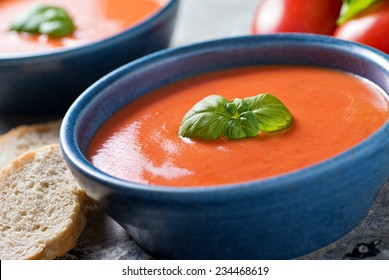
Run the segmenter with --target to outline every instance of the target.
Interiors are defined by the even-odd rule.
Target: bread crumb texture
[[[51,144],[59,143],[59,132],[61,121],[55,121],[49,123],[30,125],[26,125],[20,126],[11,130],[7,133],[1,136],[0,137],[0,169],[8,164],[18,156],[27,151]]]
[[[75,246],[79,236],[84,228],[86,221],[84,206],[85,194],[78,185],[65,163],[58,143],[37,149],[23,154],[7,166],[0,170],[0,259],[53,259],[58,256],[62,256]]]

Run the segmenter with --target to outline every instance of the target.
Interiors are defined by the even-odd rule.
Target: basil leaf
[[[225,104],[225,108],[230,117],[238,117],[238,104],[235,104],[237,103],[233,101],[229,101]]]
[[[224,97],[217,95],[212,95],[205,98],[195,105],[184,117],[181,125],[179,131],[179,135],[185,137],[189,137],[207,139],[216,139],[222,136],[225,131],[227,127],[227,124],[230,118],[225,108],[226,100]]]
[[[291,125],[292,121],[292,117],[289,111],[281,101],[277,98],[269,94],[261,94],[256,96],[243,99],[247,102],[250,111],[254,113],[258,122],[259,128],[260,131],[270,133],[279,131],[287,128]]]
[[[184,117],[179,130],[179,135],[185,137],[207,139],[216,139],[224,135],[229,139],[238,139],[257,136],[261,132],[275,132],[286,128],[290,126],[292,122],[292,117],[288,109],[282,103],[279,99],[269,94],[261,94],[256,96],[243,99],[236,98],[230,102],[223,97],[218,95],[212,95],[205,98],[195,105]]]
[[[228,123],[227,129],[225,132],[225,136],[229,139],[238,139],[252,137],[257,136],[260,131],[256,117],[252,112],[245,112],[240,115],[238,119],[230,119]]]
[[[20,32],[24,32],[34,34],[46,34],[51,37],[56,38],[67,36],[73,33],[75,29],[75,26],[72,20],[68,14],[65,10],[59,7],[42,5],[33,5],[28,9],[20,14],[13,22],[9,30]]]
[[[340,15],[337,21],[337,25],[341,25],[359,13],[365,10],[370,7],[373,3],[380,1],[378,0],[343,0],[343,4],[341,8]]]

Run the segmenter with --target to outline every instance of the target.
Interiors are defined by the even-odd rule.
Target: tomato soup
[[[21,0],[0,0],[0,53],[20,53],[42,51],[60,47],[69,47],[76,46],[108,37],[116,34],[140,22],[158,11],[169,0],[66,0],[33,0],[29,1]],[[71,16],[76,26],[75,32],[70,36],[59,39],[51,39],[44,35],[31,35],[24,33],[10,32],[9,29],[13,20],[33,3],[38,3],[57,6],[64,8]]]
[[[389,116],[389,104],[387,95],[379,88],[367,80],[345,73],[333,70],[312,67],[284,66],[261,66],[222,71],[205,74],[169,85],[138,99],[125,107],[111,117],[98,131],[91,141],[87,155],[92,164],[103,171],[116,177],[143,184],[171,186],[201,186],[227,184],[254,180],[285,173],[309,166],[334,156],[350,148],[365,139],[385,123]],[[280,99],[287,107],[293,116],[293,125],[287,130],[279,133],[238,140],[228,140],[224,137],[216,140],[200,140],[178,137],[178,130],[184,115],[199,101],[208,95],[217,94],[229,99],[253,96],[261,93],[269,93]]]

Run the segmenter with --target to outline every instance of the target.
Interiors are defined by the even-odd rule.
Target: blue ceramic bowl
[[[309,35],[278,35],[243,37],[214,41],[161,52],[144,57],[113,72],[90,87],[72,106],[67,113],[61,129],[61,144],[66,159],[72,171],[91,198],[115,220],[126,229],[141,246],[160,257],[178,259],[288,259],[298,257],[327,245],[343,236],[358,224],[368,212],[380,188],[389,177],[389,122],[367,139],[351,149],[333,158],[313,166],[283,175],[246,183],[228,185],[221,187],[193,187],[185,188],[142,185],[117,179],[95,168],[85,157],[89,142],[96,131],[112,114],[134,99],[164,85],[205,72],[241,66],[281,64],[312,65],[346,71],[367,78],[389,93],[389,63],[387,55],[364,46],[328,37]]]
[[[66,48],[32,54],[20,55],[0,55],[0,114],[62,114],[84,90],[101,77],[120,66],[142,56],[167,47],[171,37],[178,8],[179,0],[170,0],[166,6],[139,24],[116,35],[93,43],[73,48]]]

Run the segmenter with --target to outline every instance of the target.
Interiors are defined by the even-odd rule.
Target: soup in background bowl
[[[69,167],[89,195],[109,215],[128,231],[141,246],[160,257],[176,259],[290,259],[306,254],[334,242],[355,227],[368,212],[378,192],[389,176],[389,127],[387,112],[389,85],[389,63],[387,55],[365,46],[328,37],[302,34],[279,34],[253,37],[242,37],[213,41],[152,54],[118,69],[97,82],[79,97],[66,114],[61,130],[61,145]],[[331,73],[327,78],[321,73],[319,88],[335,81],[330,75],[343,75],[352,82],[346,88],[361,95],[360,90],[374,93],[371,104],[381,104],[376,109],[357,111],[357,114],[377,114],[377,118],[364,116],[364,125],[358,128],[345,126],[341,130],[350,129],[333,141],[346,142],[355,137],[354,131],[370,124],[372,129],[352,144],[320,160],[295,169],[255,179],[209,184],[205,186],[189,185],[184,187],[119,179],[94,166],[88,159],[88,149],[93,149],[93,140],[106,123],[127,110],[128,117],[134,115],[140,110],[143,100],[150,104],[164,102],[178,90],[189,90],[188,84],[200,88],[204,78],[229,72],[232,80],[248,69],[260,69],[265,73],[278,68],[294,71],[310,69]],[[273,141],[278,141],[280,147],[299,130],[298,126],[311,118],[318,117],[303,110],[309,103],[293,105],[293,100],[302,103],[305,99],[287,99],[274,82],[272,93],[280,98],[290,110],[294,118],[291,128],[268,137]],[[262,139],[227,140],[223,137],[214,141],[235,141],[245,146],[245,141],[257,141],[258,153],[267,152],[271,157],[272,149],[260,150]],[[317,81],[305,73],[300,83],[313,83],[313,89]],[[269,81],[258,79],[258,93],[265,90]],[[193,104],[192,100],[189,104],[179,105],[182,116]],[[151,132],[148,139],[144,135],[139,140],[140,145],[150,143]],[[116,148],[124,154],[131,148],[125,144]],[[301,143],[301,153],[313,153],[306,150],[306,144]],[[212,155],[206,155],[202,160],[212,162]],[[193,92],[181,98],[193,99]],[[160,114],[174,110],[167,106]],[[342,107],[338,100],[329,105]],[[345,99],[353,98],[353,93],[347,93]],[[229,100],[236,95],[224,93]],[[310,103],[318,107],[320,103],[315,100]],[[333,117],[334,111],[328,110],[329,118]],[[345,118],[353,115],[352,107]],[[328,91],[334,91],[333,85],[328,85]],[[305,137],[310,137],[310,132],[307,128]],[[321,95],[313,99],[327,99]],[[348,83],[342,80],[340,87]],[[212,88],[211,94],[219,92]],[[130,141],[137,136],[128,136]],[[202,140],[202,145],[208,145],[206,141]],[[150,129],[154,120],[151,116]],[[248,160],[243,166],[251,165]]]
[[[5,0],[0,2],[0,73],[1,97],[0,113],[16,115],[25,114],[60,114],[64,112],[80,93],[99,78],[116,68],[134,59],[144,55],[167,47],[172,34],[178,7],[178,0],[135,0],[131,1],[115,0],[94,1],[90,0],[84,1],[45,0],[34,1]],[[33,34],[22,32],[11,31],[10,27],[18,16],[36,4],[48,5],[63,8],[74,22],[75,28],[74,32],[64,37],[55,38],[45,35]]]

